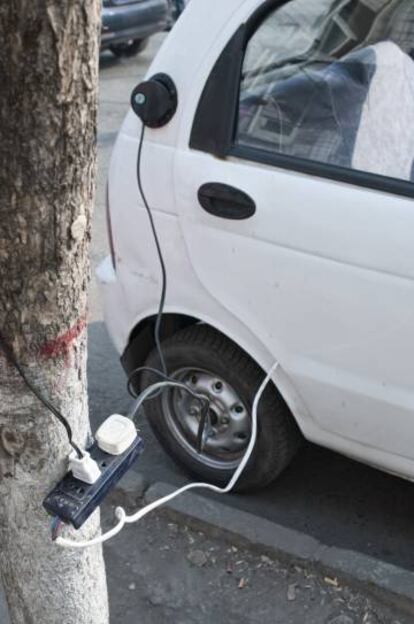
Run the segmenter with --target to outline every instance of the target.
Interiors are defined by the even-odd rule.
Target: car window
[[[291,0],[270,13],[259,25],[248,43],[243,64],[236,144],[268,154],[289,156],[410,181],[414,179],[414,2],[409,0]]]

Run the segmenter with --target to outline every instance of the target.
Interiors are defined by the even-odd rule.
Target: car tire
[[[131,57],[143,51],[147,47],[148,43],[148,38],[144,39],[138,39],[127,42],[111,45],[109,48],[113,54],[117,57]]]
[[[250,412],[255,395],[264,377],[263,371],[245,352],[220,333],[205,325],[194,325],[179,332],[163,342],[162,347],[169,375],[191,385],[198,392],[209,392],[213,398],[211,416],[212,436],[208,438],[202,454],[198,454],[196,434],[200,417],[190,415],[195,408],[193,399],[188,393],[169,388],[145,403],[144,410],[155,436],[171,458],[195,477],[220,486],[227,484],[244,454],[250,438]],[[269,384],[260,402],[258,414],[258,436],[253,454],[235,489],[239,491],[254,490],[266,486],[279,476],[288,465],[298,449],[302,438],[298,428],[286,404],[274,385]],[[158,354],[154,349],[146,362],[146,366],[159,370],[161,366]],[[143,375],[141,389],[160,379],[148,372]],[[230,420],[221,415],[232,414],[228,428],[220,422]],[[217,433],[214,434],[213,420],[216,419]],[[193,401],[192,408],[188,409],[189,401]]]

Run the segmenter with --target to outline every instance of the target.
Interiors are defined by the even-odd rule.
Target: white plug
[[[126,417],[118,414],[114,414],[107,419],[99,428],[95,435],[96,441],[100,449],[109,454],[117,456],[125,452],[133,443],[137,436],[137,432],[133,421]]]
[[[89,452],[83,451],[84,455],[80,459],[74,450],[69,457],[69,468],[75,478],[85,483],[92,485],[98,480],[101,475],[101,472],[96,461],[91,458]]]

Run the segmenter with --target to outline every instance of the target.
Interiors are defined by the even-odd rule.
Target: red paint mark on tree
[[[40,354],[44,357],[50,359],[68,355],[75,340],[78,338],[85,328],[86,324],[86,319],[81,319],[66,332],[60,336],[44,344],[40,350]]]

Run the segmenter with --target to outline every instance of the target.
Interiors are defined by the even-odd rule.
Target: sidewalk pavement
[[[251,545],[241,545],[233,540],[231,531],[200,530],[187,524],[186,515],[170,509],[152,513],[138,524],[125,527],[121,534],[105,545],[111,614],[111,624],[245,624],[412,624],[412,616],[400,613],[342,582],[333,575],[317,573],[311,566],[301,565],[257,552]],[[113,525],[115,507],[121,505],[131,512],[141,505],[144,485],[135,474],[132,479],[126,479],[107,501],[103,508],[104,529]],[[0,624],[9,624],[4,599],[0,591]],[[190,498],[188,502],[193,504],[196,499]],[[65,624],[56,619],[56,624]]]
[[[150,515],[137,524],[128,526],[114,539],[105,546],[111,609],[111,624],[257,624],[410,624],[413,618],[388,607],[339,581],[335,576],[319,574],[311,567],[295,564],[256,552],[253,548],[232,542],[230,533],[192,528],[187,524],[185,515],[167,509]],[[114,508],[119,504],[133,512],[141,502],[127,485],[126,489],[116,491],[104,509],[104,525],[112,526]]]

